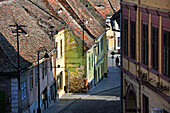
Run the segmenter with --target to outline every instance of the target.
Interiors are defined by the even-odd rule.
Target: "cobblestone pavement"
[[[97,84],[95,88],[91,89],[88,93],[84,94],[74,93],[67,93],[54,103],[50,108],[46,109],[43,113],[120,113],[120,70],[119,68],[112,65],[111,60],[114,61],[110,58],[108,58],[108,78],[106,78],[98,84]]]
[[[114,88],[111,88],[113,89],[107,90],[102,92],[89,95],[81,98],[76,101],[68,106],[66,108],[59,112],[60,113],[120,113],[120,96],[119,98],[120,92],[120,88],[118,87]]]

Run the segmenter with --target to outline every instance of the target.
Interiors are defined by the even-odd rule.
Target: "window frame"
[[[128,56],[128,41],[129,43],[128,38],[128,19],[129,18],[125,17],[123,19],[123,46],[124,44],[123,49],[123,55]],[[126,28],[127,28],[125,32],[125,23],[127,25]],[[125,38],[125,36],[126,36],[126,37]]]
[[[56,42],[56,59],[58,59],[58,42]]]
[[[63,42],[61,38],[60,43],[60,54],[62,58],[63,54],[62,49],[63,51],[62,46],[63,45],[62,42]]]
[[[31,69],[29,73],[29,76],[30,80],[29,78],[30,82],[30,92],[33,88],[33,84],[34,86],[33,81],[34,83],[33,76],[33,70]]]
[[[168,41],[165,41],[164,40],[164,31],[167,32],[168,32],[168,36],[170,37],[170,31],[166,30],[167,29],[162,29],[162,38],[163,42],[161,43],[163,43],[162,50],[162,58],[163,56],[162,60],[163,59],[162,62],[162,73],[163,75],[168,77],[169,78],[170,78],[170,39],[167,37]],[[166,56],[165,56],[164,55],[164,49],[167,51],[168,50],[168,52],[165,53]],[[164,56],[165,57],[167,58],[165,59],[164,60]],[[164,43],[165,42],[167,43],[167,45]],[[164,73],[165,70],[167,73]],[[165,62],[165,67],[164,65]],[[167,54],[168,54],[169,54],[168,56]]]
[[[57,90],[59,90],[63,89],[62,84],[63,80],[62,82],[63,78],[62,80],[63,74],[63,72],[59,72],[61,73],[57,76]],[[60,86],[59,88],[58,84],[58,78],[60,79],[60,83],[59,81]]]
[[[91,70],[91,58],[90,54],[88,58],[89,60],[89,70]]]
[[[104,44],[103,40],[104,42],[104,37],[102,37],[101,40],[101,51],[103,51],[103,46],[104,48],[103,44],[104,46],[103,42]]]
[[[143,113],[149,113],[149,97],[147,97],[147,96],[143,94]],[[147,102],[147,103],[146,104],[146,102]],[[147,104],[148,104],[148,105],[147,106]],[[147,107],[147,108],[146,109],[146,107]]]
[[[53,58],[51,56],[50,61],[50,69],[52,72],[53,65],[52,67],[53,62]]]
[[[42,73],[42,78],[43,80],[45,76],[44,69],[44,62],[41,63],[41,67],[42,71],[41,69]]]
[[[21,83],[21,99],[24,100],[27,96],[27,80],[25,80],[25,81]],[[23,87],[22,88],[22,86],[23,86]],[[24,93],[24,91],[25,91],[25,92]]]
[[[39,78],[38,71],[38,65],[36,65],[35,68],[35,85],[39,84],[38,83]]]
[[[45,73],[44,71],[45,75],[46,77],[48,73],[48,69],[47,71],[48,63],[46,59],[44,62],[44,69]]]
[[[149,42],[148,35],[148,24],[143,22],[142,21],[141,28],[141,34],[142,32],[141,37],[141,46],[142,44],[141,49],[141,58],[142,56],[141,60],[143,64],[148,65],[149,61],[148,59],[149,53],[149,45],[148,40]],[[145,26],[145,31],[144,29]]]
[[[151,60],[152,64],[151,62],[152,68],[153,69],[156,71],[158,71],[159,66],[158,68],[159,63],[158,65],[159,62],[158,61],[159,58],[158,57],[158,50],[159,44],[158,46],[159,42],[158,44],[159,40],[158,42],[159,38],[159,28],[157,26],[153,25],[151,27],[151,48],[152,52],[151,50],[152,58]],[[156,38],[156,37],[153,36],[153,31],[154,33],[153,29],[157,29],[157,33],[157,39],[152,39],[155,38]],[[157,50],[154,50],[155,49]]]
[[[130,21],[130,55],[131,59],[136,60],[136,23],[132,18]],[[133,25],[132,26],[132,24],[133,24]]]

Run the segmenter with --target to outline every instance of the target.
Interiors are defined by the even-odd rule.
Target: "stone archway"
[[[136,94],[134,89],[133,86],[129,86],[127,91],[126,98],[126,106],[125,107],[126,113],[137,113],[137,108],[136,110],[137,106],[136,99]]]

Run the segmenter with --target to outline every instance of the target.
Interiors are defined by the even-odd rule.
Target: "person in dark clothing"
[[[116,66],[119,66],[119,59],[117,55],[116,60]]]

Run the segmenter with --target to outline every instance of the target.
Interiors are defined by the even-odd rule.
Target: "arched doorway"
[[[126,99],[126,107],[125,105],[126,109],[125,108],[126,112],[127,113],[137,113],[137,108],[136,110],[137,106],[136,99],[136,94],[134,90],[134,88],[129,87],[127,92]]]

